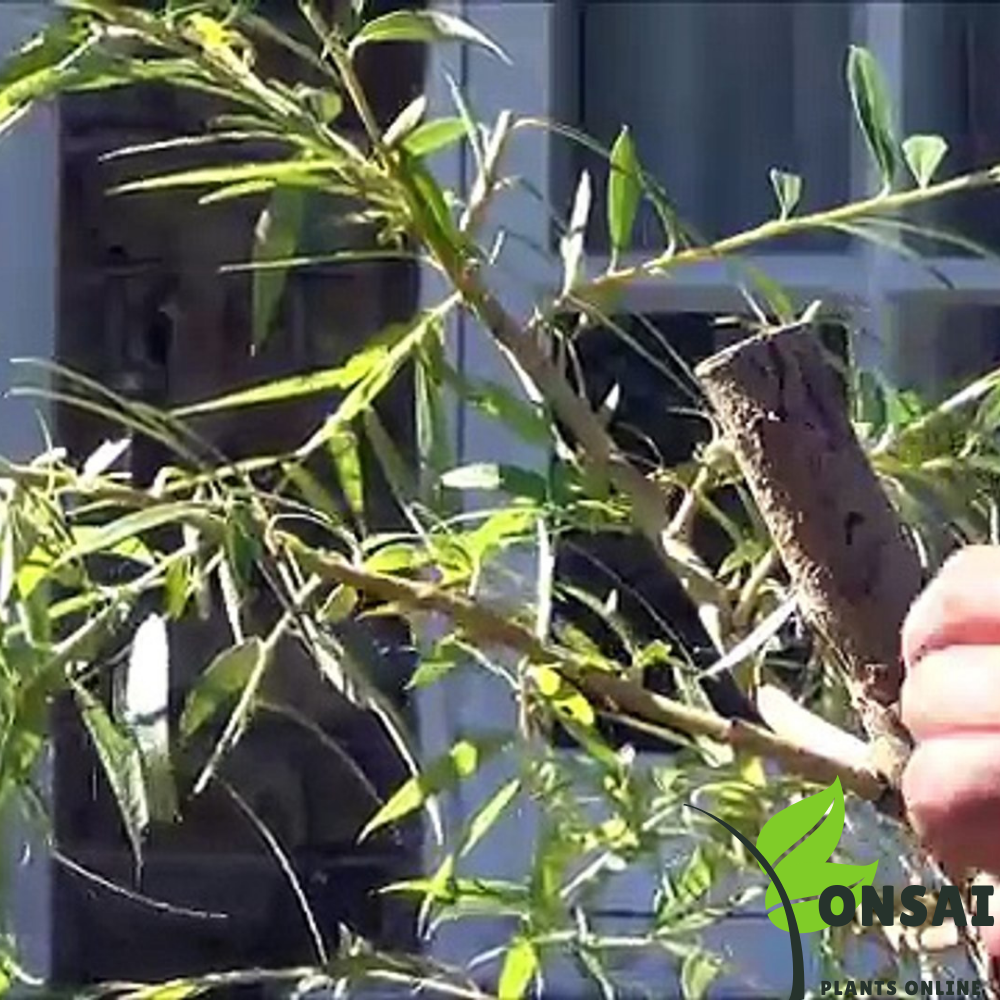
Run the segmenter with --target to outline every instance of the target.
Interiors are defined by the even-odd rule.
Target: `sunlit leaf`
[[[427,99],[425,95],[419,95],[403,109],[385,131],[383,139],[387,147],[392,147],[398,144],[412,133],[422,121],[427,109]],[[408,150],[412,153],[412,149]]]
[[[725,968],[725,963],[721,958],[706,951],[699,949],[691,952],[686,956],[681,968],[681,986],[684,1000],[704,1000],[709,988]]]
[[[799,175],[772,168],[770,172],[770,179],[779,206],[780,218],[786,219],[792,215],[801,198],[802,190],[802,179]]]
[[[126,674],[122,716],[134,737],[141,754],[150,819],[167,821],[174,817],[178,808],[170,761],[169,730],[170,656],[168,635],[165,622],[159,615],[151,614],[142,621],[134,635]]]
[[[121,517],[93,531],[81,532],[74,545],[59,558],[58,565],[65,564],[94,553],[113,551],[123,543],[130,542],[135,536],[169,524],[175,524],[205,516],[202,506],[192,503],[179,502],[161,504]]]
[[[507,950],[501,972],[498,987],[498,1000],[522,1000],[537,972],[539,963],[536,949],[533,943],[525,938],[517,937]]]
[[[562,294],[567,295],[581,277],[581,268],[583,259],[586,230],[590,215],[592,191],[590,173],[584,169],[579,177],[567,231],[560,241],[560,249],[564,272]]]
[[[447,117],[421,123],[404,138],[403,145],[412,156],[424,157],[444,149],[458,142],[466,133],[466,125],[460,117]]]
[[[885,189],[890,188],[897,170],[897,143],[894,133],[888,92],[880,69],[873,55],[867,49],[857,46],[851,46],[847,66],[847,79],[856,118],[864,135],[869,149],[881,175]]]
[[[902,149],[907,164],[918,186],[923,189],[929,186],[948,149],[948,143],[939,135],[912,135],[902,142]]]
[[[297,177],[307,178],[336,171],[343,166],[343,160],[334,158],[308,160],[300,159],[259,163],[249,163],[199,168],[146,178],[122,184],[113,189],[111,193],[124,194],[167,190],[180,188],[226,186],[256,181],[270,181],[277,184],[293,182]]]
[[[521,790],[521,779],[515,778],[501,786],[480,808],[470,822],[463,843],[461,851],[462,856],[468,855],[503,815]]]
[[[369,346],[352,359],[360,369],[363,356],[365,375],[356,381],[341,404],[322,426],[298,451],[299,457],[306,457],[342,431],[345,426],[359,416],[371,404],[428,337],[432,336],[438,328],[440,312],[434,311],[416,318],[413,323],[395,325],[381,337],[378,347]]]
[[[643,190],[639,173],[640,169],[631,132],[626,125],[622,129],[611,150],[608,183],[608,224],[612,249],[617,253],[625,252],[629,247],[633,229]]]
[[[73,689],[83,721],[103,768],[120,813],[137,865],[141,865],[143,836],[150,819],[149,805],[147,801],[140,749],[137,742],[125,728],[117,726],[102,704],[82,685],[74,684]]]
[[[352,55],[365,44],[392,42],[424,42],[455,41],[477,45],[489,50],[506,62],[510,61],[502,49],[482,32],[461,18],[442,11],[394,11],[367,22],[351,41],[349,50]]]
[[[239,696],[252,679],[259,666],[263,653],[261,640],[255,636],[220,653],[199,676],[187,698],[181,717],[179,726],[182,739],[189,739]]]
[[[405,782],[367,824],[360,835],[359,840],[367,839],[373,832],[406,816],[422,807],[426,800],[452,788],[475,773],[486,761],[509,743],[512,736],[477,736],[458,741],[446,754],[433,761],[418,775]]]

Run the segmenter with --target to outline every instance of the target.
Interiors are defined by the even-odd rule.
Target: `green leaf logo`
[[[828,788],[792,804],[772,817],[762,828],[756,844],[759,854],[769,862],[777,879],[773,877],[765,898],[769,918],[776,927],[789,931],[788,915],[776,882],[780,881],[790,899],[799,931],[805,933],[819,930],[828,925],[820,918],[818,897],[828,886],[839,885],[853,889],[856,903],[860,904],[862,887],[872,883],[878,866],[878,860],[866,865],[833,863],[829,860],[840,841],[845,821],[844,795],[838,777]]]

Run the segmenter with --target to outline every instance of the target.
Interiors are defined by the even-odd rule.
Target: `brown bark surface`
[[[789,573],[805,616],[845,659],[865,726],[872,738],[876,766],[895,784],[909,745],[894,712],[902,676],[899,632],[909,607],[924,583],[921,563],[855,435],[837,377],[810,331],[799,328],[752,337],[708,359],[696,371]]]

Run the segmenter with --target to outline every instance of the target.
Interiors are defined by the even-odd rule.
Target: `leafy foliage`
[[[611,148],[606,192],[584,171],[559,238],[564,276],[522,325],[489,284],[502,244],[479,239],[493,199],[519,180],[504,173],[505,146],[516,131],[542,127],[595,149],[595,143],[562,126],[504,114],[492,126],[478,122],[457,89],[455,115],[431,120],[419,99],[382,131],[360,83],[355,58],[366,48],[396,42],[473,44],[506,58],[478,28],[450,14],[399,11],[366,20],[358,2],[345,23],[330,24],[309,0],[298,5],[308,45],[238,3],[167,4],[161,9],[102,0],[73,0],[68,13],[21,49],[0,72],[0,127],[11,127],[33,103],[66,92],[160,82],[221,98],[228,108],[204,135],[176,137],[142,153],[272,141],[279,155],[140,175],[117,189],[123,197],[190,189],[204,202],[265,196],[252,259],[255,349],[271,337],[289,269],[319,262],[413,258],[442,275],[448,292],[436,306],[384,331],[338,367],[273,382],[165,412],[124,399],[82,375],[60,370],[56,400],[170,447],[176,461],[145,491],[113,468],[125,446],[110,442],[82,462],[55,451],[0,469],[0,804],[35,800],[31,776],[49,737],[47,707],[59,694],[73,694],[108,777],[138,859],[151,826],[219,780],[219,769],[267,702],[266,679],[285,642],[304,650],[324,683],[385,721],[412,776],[372,813],[366,836],[424,808],[441,836],[436,871],[384,889],[419,899],[428,938],[446,921],[502,916],[511,935],[474,966],[508,1000],[542,992],[548,967],[567,959],[603,998],[620,995],[636,957],[652,955],[670,963],[687,998],[703,996],[728,965],[706,947],[704,933],[756,898],[768,910],[775,901],[740,842],[684,805],[697,800],[758,844],[793,889],[803,930],[816,929],[814,893],[834,880],[870,881],[879,862],[829,862],[848,813],[840,781],[818,791],[811,775],[768,771],[761,757],[777,745],[764,731],[753,748],[738,743],[701,684],[720,676],[751,697],[768,684],[845,730],[857,725],[834,653],[811,641],[802,656],[801,622],[776,552],[725,442],[714,438],[682,461],[647,468],[609,433],[615,392],[592,408],[574,385],[580,338],[596,325],[620,331],[609,314],[629,283],[725,256],[747,291],[750,331],[778,320],[807,327],[822,316],[820,303],[800,314],[777,284],[741,263],[738,254],[764,241],[826,226],[879,242],[909,229],[901,214],[913,204],[997,182],[997,168],[936,184],[947,144],[935,135],[896,139],[883,83],[871,53],[852,48],[846,70],[855,112],[883,186],[870,198],[809,215],[796,214],[804,180],[775,168],[776,218],[706,247],[685,229],[667,195],[645,171],[627,127]],[[933,406],[850,368],[856,431],[931,568],[957,542],[996,537],[1000,376],[994,373]],[[211,743],[192,782],[175,776],[176,802],[163,812],[162,742],[149,742],[148,718],[108,713],[102,688],[118,651],[133,640],[139,614],[175,621],[214,602],[223,604],[232,642],[203,668],[165,753],[179,759],[203,738]],[[667,624],[656,638],[639,635],[620,611],[621,593],[576,593],[553,573],[552,547],[574,532],[620,535],[639,531],[697,610],[714,647],[707,668]],[[418,690],[470,672],[491,681],[520,719],[511,732],[465,734],[434,761],[418,761],[413,736],[386,695],[385,665],[354,630],[363,616],[382,612],[406,617],[418,642],[419,663],[403,683]],[[342,391],[335,408],[292,453],[218,462],[194,430],[199,417]],[[319,984],[391,983],[463,996],[483,996],[463,970],[444,970],[420,956],[387,956],[346,934],[340,951],[312,976]],[[461,463],[453,455],[446,414],[463,405],[553,457],[544,471],[500,462]],[[414,476],[374,405],[406,368],[417,371],[421,470]],[[477,319],[510,369],[512,388],[456,367],[446,348],[451,317]],[[626,937],[600,927],[601,902],[627,874],[642,871],[656,888],[644,927]],[[345,198],[372,248],[300,256],[300,230],[308,209],[343,220]],[[520,881],[478,877],[482,845],[530,817],[535,837]],[[363,444],[369,446],[404,515],[405,530],[379,534],[365,525]],[[466,142],[479,171],[468,191],[445,191],[427,164],[432,153]],[[260,75],[253,53],[264,38],[297,56],[313,83],[301,87]],[[463,829],[442,829],[437,802],[474,779],[487,790]],[[662,223],[664,245],[646,261],[625,264],[637,215],[646,201]],[[603,193],[613,256],[600,275],[587,257],[584,235]],[[562,599],[579,599],[615,635],[615,652],[552,610]],[[246,971],[146,988],[132,996],[184,996],[263,973]],[[608,736],[611,723],[659,741],[674,755],[650,762]],[[709,566],[692,538],[696,518],[719,529],[724,551]],[[515,575],[509,555],[527,551],[538,565],[534,580],[518,579],[514,602],[497,597]],[[705,411],[690,372],[674,355],[660,372]],[[281,612],[267,623],[252,613],[261,590]],[[641,680],[653,674],[671,684],[672,697],[650,695]],[[329,456],[340,491],[309,463]],[[349,107],[366,132],[363,140],[339,121]],[[161,692],[165,662],[157,661],[146,692]],[[904,160],[917,188],[895,187]],[[835,933],[869,937],[878,930],[854,926]],[[847,946],[824,934],[831,955]]]

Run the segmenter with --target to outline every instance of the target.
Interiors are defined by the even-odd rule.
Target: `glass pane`
[[[1000,308],[969,304],[949,304],[914,300],[895,305],[890,312],[893,334],[893,348],[890,363],[893,380],[902,387],[917,389],[931,398],[941,398],[959,388],[970,380],[1000,365]]]
[[[805,177],[803,208],[817,209],[848,198],[850,171],[850,107],[843,79],[852,6],[848,4],[798,3],[624,3],[619,0],[582,0],[578,117],[582,128],[608,147],[624,121],[631,126],[643,165],[663,184],[683,218],[706,236],[717,238],[760,223],[776,211],[768,173],[773,166]],[[840,234],[824,234],[768,246],[768,250],[812,249],[829,251],[845,244]],[[662,239],[651,211],[636,236],[643,247],[656,247]],[[593,236],[598,245],[607,245],[603,222]],[[585,158],[602,180],[606,172],[599,161]]]
[[[903,6],[904,30],[904,92],[903,123],[906,133],[936,133],[943,136],[951,147],[940,172],[943,177],[1000,163],[1000,102],[996,100],[995,69],[1000,59],[1000,5],[980,3],[927,3]],[[926,224],[951,229],[996,249],[1000,247],[1000,191],[988,190],[950,198],[914,211],[913,218]],[[959,249],[947,247],[949,254],[963,254]]]

